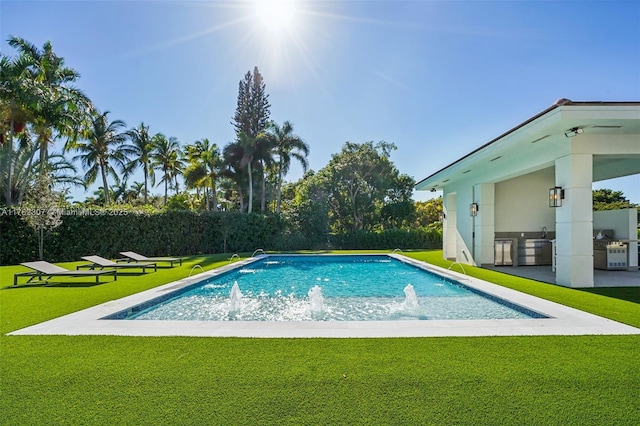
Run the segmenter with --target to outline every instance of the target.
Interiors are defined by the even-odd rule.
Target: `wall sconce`
[[[442,224],[443,223],[445,219],[446,221],[446,213],[442,212],[440,212],[439,215],[439,220]]]
[[[477,215],[479,211],[479,205],[475,202],[470,205],[470,215],[474,217],[477,216]]]
[[[570,138],[582,133],[583,133],[583,129],[579,127],[574,127],[565,132],[565,137]]]
[[[549,189],[549,207],[561,207],[562,205],[562,201],[565,197],[564,195],[564,191],[565,190],[560,187],[554,187]]]

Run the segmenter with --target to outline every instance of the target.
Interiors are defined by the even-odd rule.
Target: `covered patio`
[[[594,269],[594,287],[636,287],[640,286],[640,273],[638,270],[634,271],[621,270],[615,271],[611,271]],[[555,274],[552,269],[544,266],[521,266],[513,268],[490,266],[485,268],[512,275],[547,283],[556,284],[555,279]]]
[[[638,266],[637,210],[633,209],[593,214],[592,183],[640,173],[640,102],[576,102],[561,98],[550,107],[417,183],[417,190],[443,191],[443,257],[459,262],[490,268],[498,266],[504,273],[523,274],[530,268],[545,281],[568,287],[612,286],[612,279],[622,271],[617,282],[640,286]],[[609,253],[622,253],[614,261],[608,258]],[[614,244],[619,244],[620,250],[609,250]]]

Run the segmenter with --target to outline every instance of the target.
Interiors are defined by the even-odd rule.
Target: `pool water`
[[[131,309],[120,319],[153,320],[248,321],[366,321],[467,319],[499,319],[540,318],[539,314],[468,287],[462,284],[385,255],[270,255],[240,268],[202,281],[147,305]]]

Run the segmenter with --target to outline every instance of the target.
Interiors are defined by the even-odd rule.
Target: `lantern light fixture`
[[[562,205],[562,201],[565,197],[564,189],[562,187],[556,186],[557,187],[550,188],[549,191],[549,207],[561,207]]]

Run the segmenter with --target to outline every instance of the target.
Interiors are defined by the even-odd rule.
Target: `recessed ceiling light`
[[[621,125],[594,125],[593,128],[611,129],[619,128],[623,128],[622,127]]]
[[[503,157],[501,156],[497,156],[499,157],[496,157],[490,160],[492,162],[501,158]]]
[[[463,174],[469,173],[471,170],[471,169],[464,171]]]
[[[539,138],[531,142],[532,143],[536,143],[546,138],[552,136],[550,135],[546,135],[544,136]]]

